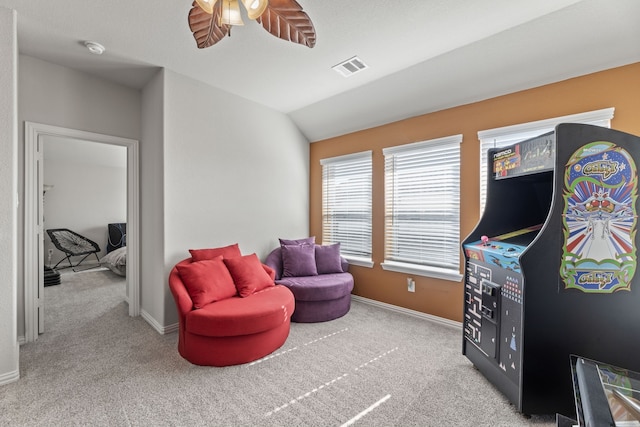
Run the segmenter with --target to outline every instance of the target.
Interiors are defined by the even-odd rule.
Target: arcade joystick
[[[489,239],[488,236],[484,235],[482,237],[481,235],[481,240],[484,246],[488,246]]]

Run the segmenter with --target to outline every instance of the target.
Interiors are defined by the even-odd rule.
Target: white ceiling
[[[315,24],[317,43],[313,49],[280,40],[270,35],[258,23],[245,19],[245,27],[233,27],[232,36],[207,49],[197,49],[186,19],[191,6],[190,0],[135,1],[129,0],[0,0],[0,6],[18,10],[18,47],[21,53],[84,71],[136,88],[142,88],[158,67],[164,67],[288,114],[311,142],[426,113],[613,67],[640,61],[640,0],[297,0]],[[332,70],[332,66],[357,54],[370,68],[347,79]],[[107,49],[102,56],[90,55],[81,43],[87,39],[102,43]]]

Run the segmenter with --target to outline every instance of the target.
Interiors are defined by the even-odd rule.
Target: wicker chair
[[[94,254],[99,263],[98,254],[101,250],[98,244],[79,234],[68,229],[60,228],[62,229],[50,229],[46,230],[54,246],[65,254],[65,258],[59,261],[53,268],[54,269],[66,259],[69,263],[69,266],[65,266],[60,268],[67,268],[71,267],[73,271],[77,271],[75,268],[79,266],[86,258]],[[74,265],[70,257],[75,256],[81,256],[85,255],[81,260]]]

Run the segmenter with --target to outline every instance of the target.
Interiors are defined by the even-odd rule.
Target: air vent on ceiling
[[[361,59],[356,56],[353,57],[334,66],[331,68],[345,77],[349,77],[356,73],[364,70],[368,68],[368,67]]]

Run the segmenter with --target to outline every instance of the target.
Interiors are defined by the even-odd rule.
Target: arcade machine
[[[634,159],[640,159],[640,137],[596,126],[562,123],[554,131],[504,148],[490,150],[486,208],[474,231],[463,242],[465,265],[463,339],[463,354],[524,414],[571,414],[575,412],[570,356],[575,354],[637,371],[640,370],[640,278],[635,276],[637,237],[637,172]]]

